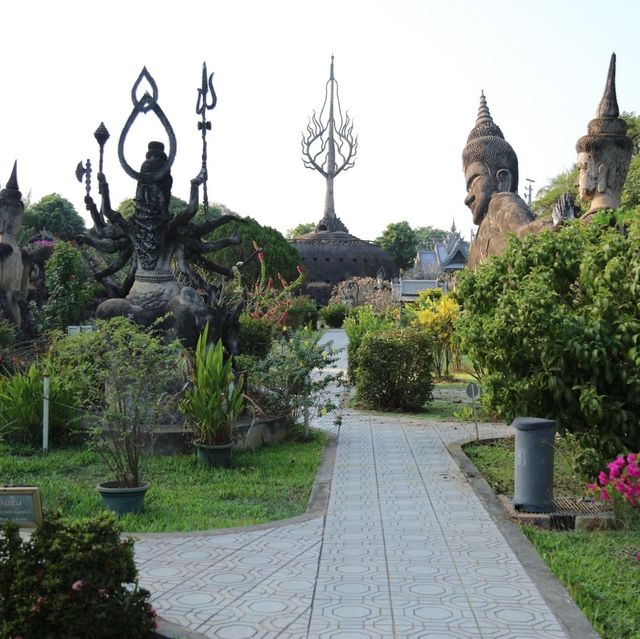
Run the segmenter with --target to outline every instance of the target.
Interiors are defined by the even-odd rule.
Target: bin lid
[[[556,423],[555,420],[533,417],[516,417],[511,425],[518,430],[538,430],[555,428]]]

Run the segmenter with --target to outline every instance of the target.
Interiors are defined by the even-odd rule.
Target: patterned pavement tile
[[[333,414],[316,418],[315,426],[339,434],[327,516],[273,528],[217,534],[144,536],[135,545],[141,583],[152,591],[153,601],[162,616],[211,637],[223,639],[373,639],[378,638],[487,639],[567,639],[560,626],[445,447],[447,442],[476,437],[473,425],[439,424],[404,416],[370,415],[342,408],[342,425],[338,430]],[[507,426],[479,424],[482,436],[498,436],[510,432]],[[344,332],[328,331],[328,336],[344,346]],[[333,389],[337,397],[346,397],[343,390]],[[344,356],[337,366],[346,369]]]

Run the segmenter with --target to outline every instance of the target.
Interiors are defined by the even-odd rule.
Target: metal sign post
[[[466,393],[472,400],[472,405],[476,436],[476,442],[479,442],[479,433],[477,417],[477,408],[476,401],[480,394],[480,390],[478,386],[474,383],[469,383],[466,388]]]

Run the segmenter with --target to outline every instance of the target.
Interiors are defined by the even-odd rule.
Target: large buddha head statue
[[[616,57],[614,52],[611,58],[604,94],[599,104],[596,117],[589,122],[587,135],[580,138],[577,143],[579,177],[578,181],[580,198],[591,203],[589,213],[608,208],[619,208],[620,198],[628,170],[632,153],[632,140],[626,135],[627,123],[620,118],[616,95],[615,82]]]
[[[501,130],[493,121],[489,111],[484,94],[482,92],[476,123],[469,135],[462,156],[466,182],[467,196],[464,203],[471,209],[474,223],[479,225],[486,215],[490,201],[494,194],[502,192],[517,192],[518,182],[518,164],[517,157],[513,149],[505,140]]]

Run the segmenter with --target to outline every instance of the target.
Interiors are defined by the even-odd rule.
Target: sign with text
[[[0,523],[12,522],[21,527],[28,527],[30,528],[38,526],[42,523],[42,510],[39,489],[36,487],[4,487],[0,486]]]

